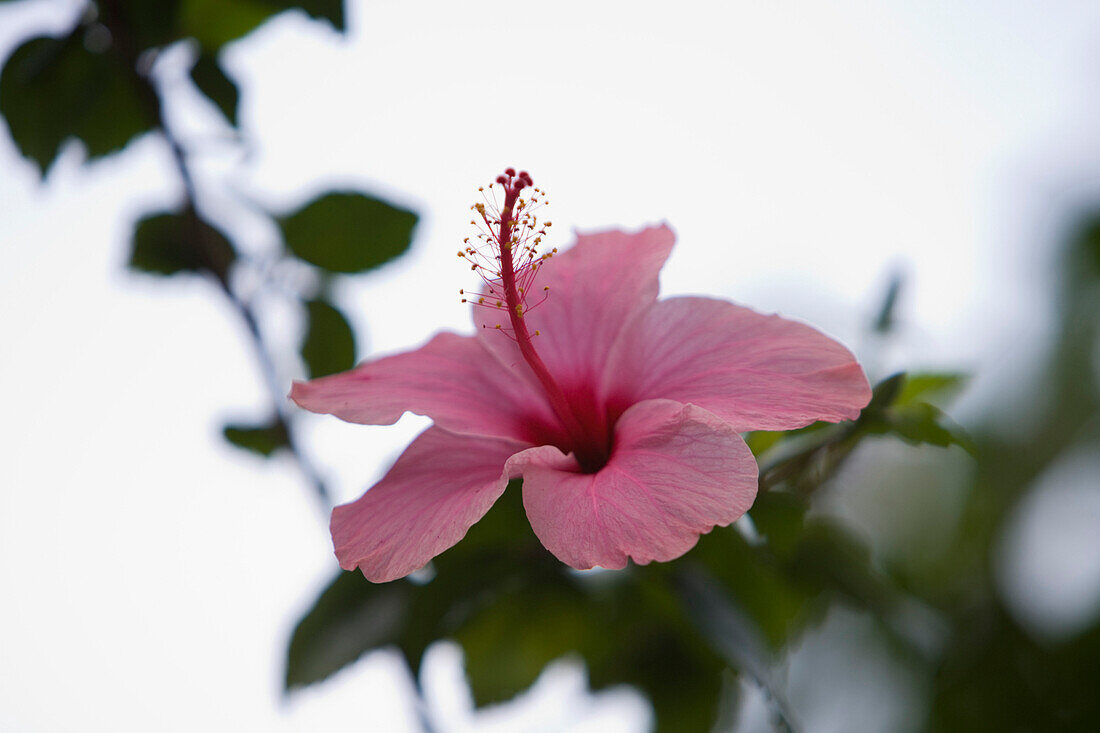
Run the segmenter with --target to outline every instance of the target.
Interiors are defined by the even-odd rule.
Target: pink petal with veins
[[[604,379],[604,393],[612,404],[624,408],[641,400],[661,398],[696,404],[729,422],[739,431],[796,429],[818,420],[835,421],[855,418],[871,398],[871,389],[861,368],[847,348],[809,326],[773,315],[765,315],[725,301],[696,297],[666,299],[653,305],[624,330],[607,364]]]
[[[338,562],[346,570],[358,568],[372,582],[383,582],[402,577],[424,566],[435,556],[457,543],[503,493],[509,479],[518,474],[505,467],[509,457],[525,447],[511,441],[453,434],[433,426],[420,435],[406,450],[386,475],[357,501],[337,507],[333,513],[330,526]]]
[[[452,432],[514,439],[534,443],[541,442],[546,425],[555,425],[556,421],[543,395],[531,381],[515,377],[515,370],[501,362],[478,338],[442,333],[419,349],[367,362],[349,371],[293,385],[290,397],[300,406],[313,412],[331,414],[350,422],[365,424],[393,424],[406,411],[431,417],[435,424]]]
[[[735,521],[749,509],[757,491],[758,477],[756,461],[739,435],[730,425],[699,407],[655,399],[628,408],[615,427],[615,446],[608,464],[595,474],[579,473],[573,458],[543,448],[516,455],[511,462],[524,476],[523,500],[531,525],[544,546],[564,562],[576,568],[623,568],[629,558],[640,564],[675,559],[695,545],[700,534]]]

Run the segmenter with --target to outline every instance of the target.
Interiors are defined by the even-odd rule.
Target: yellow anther
[[[495,324],[495,329],[500,329],[503,327],[499,324],[497,324],[496,326]]]
[[[536,329],[536,330],[534,334],[535,336],[539,336],[540,334],[540,330]]]

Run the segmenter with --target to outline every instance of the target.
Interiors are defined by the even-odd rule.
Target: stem
[[[186,152],[178,139],[174,136],[167,120],[163,102],[152,80],[138,72],[137,63],[138,52],[127,22],[117,0],[101,0],[102,20],[112,35],[116,57],[141,97],[151,123],[161,134],[168,144],[184,190],[185,214],[194,246],[206,255],[212,248],[206,237],[196,210],[197,188],[189,167]],[[244,322],[267,388],[276,419],[286,432],[289,451],[313,490],[325,515],[333,508],[331,498],[324,482],[303,449],[293,426],[294,421],[278,378],[274,359],[263,337],[254,308],[234,292],[225,271],[210,270],[222,293],[230,302]],[[204,261],[211,261],[211,257],[203,257]]]

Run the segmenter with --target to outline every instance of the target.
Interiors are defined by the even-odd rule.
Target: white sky
[[[1100,188],[1098,109],[1100,3],[1078,2],[696,2],[417,3],[352,1],[347,38],[291,12],[226,50],[225,61],[243,87],[244,152],[224,143],[212,112],[183,102],[181,124],[203,147],[202,184],[286,209],[336,184],[384,193],[425,215],[411,255],[341,292],[371,354],[414,346],[441,328],[467,328],[456,290],[469,284],[454,257],[477,189],[508,165],[526,168],[549,193],[560,246],[568,231],[669,221],[680,239],[663,277],[664,291],[713,293],[810,321],[862,351],[862,335],[891,268],[910,276],[901,340],[881,366],[963,366],[984,375],[1021,368],[1046,334],[1050,237],[1068,206]],[[335,567],[324,522],[288,461],[255,461],[222,445],[219,428],[227,418],[259,416],[265,398],[240,325],[207,283],[157,280],[125,273],[127,235],[135,217],[171,203],[176,186],[162,145],[144,138],[120,155],[84,168],[78,146],[67,149],[43,187],[3,133],[0,137],[0,344],[0,378],[10,387],[0,428],[4,470],[0,502],[0,731],[317,730],[327,722],[367,730],[412,724],[392,657],[377,656],[286,705],[278,699],[283,650],[289,629]],[[424,422],[412,418],[393,429],[355,427],[318,417],[308,438],[343,499],[356,497]],[[636,729],[647,716],[635,698],[620,694],[582,708],[575,675],[560,673],[524,717],[469,723],[457,701],[439,703],[453,730],[498,730],[522,720],[578,730]],[[73,4],[25,2],[0,6],[0,48],[42,23],[43,9]],[[262,222],[225,216],[259,253],[274,242]],[[296,339],[297,320],[274,307],[276,336]],[[990,375],[977,389],[992,395],[999,381]],[[455,672],[441,652],[439,679]]]

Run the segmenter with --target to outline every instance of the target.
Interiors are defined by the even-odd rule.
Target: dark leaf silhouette
[[[287,246],[298,257],[328,271],[346,273],[362,272],[380,266],[405,252],[410,245],[417,218],[414,213],[391,205],[378,199],[358,193],[332,193],[315,200],[300,210],[280,221]]]
[[[235,446],[268,457],[278,450],[287,447],[289,442],[286,426],[282,421],[276,420],[269,424],[256,426],[232,424],[226,426],[223,430],[224,437]]]
[[[305,0],[301,2],[290,2],[279,0],[180,0],[178,34],[183,37],[192,37],[198,40],[206,53],[215,53],[222,45],[247,34],[266,21],[270,16],[295,7],[303,9],[311,18],[327,20],[338,30],[345,30],[343,0]]]
[[[322,300],[314,300],[306,303],[308,314],[308,330],[301,349],[301,353],[311,379],[332,374],[350,369],[355,364],[355,341],[351,327],[344,315],[332,305]]]
[[[229,242],[216,230],[189,211],[181,214],[159,214],[141,220],[136,228],[133,240],[129,265],[132,269],[163,275],[170,275],[182,272],[194,272],[209,271],[224,282],[236,254]]]
[[[41,171],[45,171],[56,156],[63,141],[73,137],[83,140],[90,158],[100,157],[121,149],[134,137],[151,128],[154,122],[143,105],[141,93],[129,79],[128,71],[106,47],[98,47],[95,43],[111,44],[110,35],[103,26],[94,25],[86,30],[80,26],[66,38],[36,38],[19,47],[5,65],[0,76],[0,111],[6,119],[15,143],[23,154],[36,162]],[[99,34],[99,40],[85,44],[85,34]],[[89,46],[100,52],[88,51]]]

